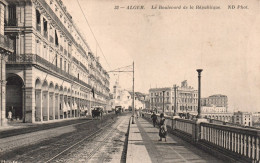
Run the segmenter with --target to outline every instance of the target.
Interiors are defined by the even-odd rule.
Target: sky
[[[201,81],[201,96],[206,97],[215,94],[223,94],[228,96],[229,111],[260,111],[260,4],[260,0],[164,0],[160,1],[156,0],[87,0],[78,0],[82,9],[99,44],[103,52],[99,48],[91,32],[76,0],[63,0],[75,23],[83,34],[93,52],[100,57],[100,61],[104,68],[109,71],[130,65],[134,62],[135,66],[135,91],[147,93],[150,88],[171,87],[175,84],[180,85],[181,81],[187,80],[189,85],[198,90],[198,76],[196,69],[203,69]],[[110,77],[110,89],[114,84],[117,79],[121,86],[126,89],[132,89],[132,73],[109,73]],[[196,7],[196,5],[220,6],[221,9],[215,10],[205,9],[207,10],[190,9],[190,5]],[[125,8],[132,5],[142,5],[146,8],[142,10],[130,10]],[[180,6],[182,9],[158,9],[160,5],[163,6]],[[247,9],[241,9],[237,7],[239,5],[247,6]],[[234,5],[236,9],[228,9],[228,5]],[[118,5],[120,9],[113,9]],[[157,6],[157,9],[153,9],[152,6]],[[189,9],[183,9],[184,5]]]

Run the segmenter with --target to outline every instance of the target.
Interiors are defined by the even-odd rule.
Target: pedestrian
[[[166,142],[167,130],[166,124],[165,121],[164,114],[162,113],[161,112],[160,117],[159,129],[159,133],[160,139],[157,141],[162,141],[162,138],[165,138],[165,142]]]
[[[157,116],[154,111],[153,114],[152,113],[151,118],[153,122],[153,126],[155,127],[157,120]]]
[[[12,114],[11,110],[9,110],[8,115],[8,120],[12,121]]]

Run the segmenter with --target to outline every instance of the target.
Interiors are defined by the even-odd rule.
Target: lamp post
[[[165,112],[164,109],[164,97],[165,91],[161,91],[163,92],[163,114]]]
[[[156,93],[155,98],[155,108],[156,110],[155,110],[157,114],[157,100],[158,95]]]
[[[201,72],[204,70],[202,69],[197,69],[198,75],[198,113],[197,118],[199,118],[197,119],[202,118],[201,113],[200,99],[201,97]]]

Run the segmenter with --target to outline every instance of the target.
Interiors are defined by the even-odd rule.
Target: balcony
[[[0,34],[0,48],[3,49],[8,50],[6,51],[13,52],[14,50],[14,41],[10,39],[6,36]]]
[[[79,61],[74,57],[72,57],[72,59],[75,63],[79,64]]]
[[[5,19],[5,26],[17,26],[17,21],[18,23],[17,19],[8,19],[8,23]]]
[[[7,64],[31,64],[40,65],[40,66],[50,70],[56,72],[56,73],[66,77],[71,80],[75,82],[77,82],[88,88],[90,88],[92,87],[88,84],[71,75],[63,70],[57,67],[53,64],[41,57],[35,54],[28,54],[18,55],[15,54],[8,56],[8,60]]]

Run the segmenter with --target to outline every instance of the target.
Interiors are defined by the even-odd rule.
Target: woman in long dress
[[[167,130],[166,124],[165,121],[164,114],[162,113],[161,112],[160,116],[159,131],[159,135],[160,137],[159,141],[162,141],[162,138],[165,138],[165,142],[166,142]]]

